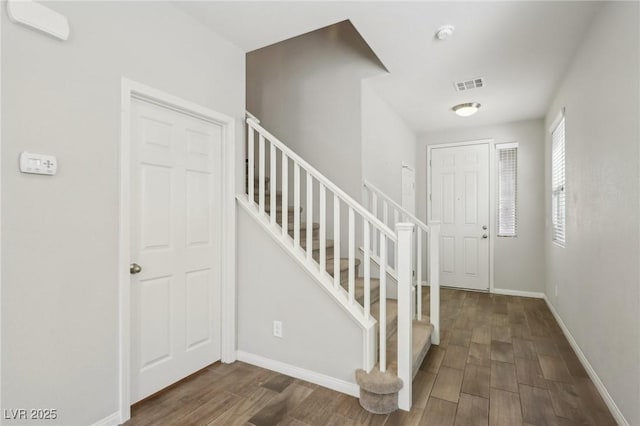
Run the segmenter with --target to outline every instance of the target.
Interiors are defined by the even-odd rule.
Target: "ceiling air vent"
[[[469,90],[477,88],[481,88],[485,86],[484,78],[480,77],[472,79],[463,81],[454,82],[454,85],[457,91],[460,92]]]

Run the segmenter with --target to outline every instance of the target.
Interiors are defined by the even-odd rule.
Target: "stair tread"
[[[314,237],[312,241],[312,250],[319,250],[320,248],[320,239],[316,237]],[[326,240],[326,249],[328,250],[333,248],[334,246],[334,241],[332,240]],[[306,238],[301,238],[300,244],[302,248],[303,246],[306,250],[307,242]]]
[[[292,234],[294,229],[294,222],[292,221],[288,221],[287,225],[288,229],[290,232],[290,234]],[[301,239],[303,238],[302,231],[302,230],[306,230],[307,226],[306,222],[302,222],[300,223],[301,235]],[[313,229],[314,231],[319,229],[319,223],[314,222],[312,225],[313,225]]]
[[[355,281],[355,299],[362,305],[364,305],[364,278],[358,276]],[[375,304],[379,299],[379,287],[380,283],[378,279],[374,278],[371,278],[370,285],[370,303]],[[343,287],[348,291],[348,281],[342,283]]]
[[[270,203],[265,200],[265,209],[266,213],[271,211],[271,207]],[[288,210],[289,216],[293,216],[295,212],[295,208],[289,205]],[[282,204],[278,203],[276,205],[276,211],[279,213],[283,212],[282,211]],[[299,208],[301,213],[303,211],[303,207],[301,205]]]
[[[349,258],[341,258],[339,264],[340,268],[340,272],[344,272],[348,270],[349,266]],[[326,272],[333,275],[334,269],[334,259],[326,259]],[[355,258],[354,263],[355,269],[357,269],[361,262],[359,259]]]
[[[396,333],[397,327],[397,301],[393,299],[386,299],[386,334],[388,340],[391,337]],[[380,299],[371,305],[371,314],[379,324],[380,318]]]
[[[433,326],[429,321],[429,317],[423,317],[423,320],[413,320],[412,333],[412,351],[413,376],[414,378],[421,365],[430,347],[430,343]],[[397,332],[387,340],[387,363],[388,361],[387,371],[393,374],[397,374]],[[376,364],[376,368],[379,368],[379,364]]]

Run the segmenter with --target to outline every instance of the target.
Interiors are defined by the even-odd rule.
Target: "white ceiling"
[[[287,2],[196,2],[178,1],[177,6],[247,52],[344,20],[349,19],[389,70],[389,74],[372,78],[371,86],[417,133],[446,128],[484,125],[542,117],[592,18],[600,6],[598,2],[540,2],[536,1],[490,2],[314,2],[307,1]],[[458,118],[450,109],[453,105],[470,101],[480,102],[483,106],[474,117]],[[481,76],[486,79],[486,87],[462,93],[456,92],[452,82]],[[445,23],[456,26],[455,34],[447,41],[436,41],[434,35],[436,29]]]

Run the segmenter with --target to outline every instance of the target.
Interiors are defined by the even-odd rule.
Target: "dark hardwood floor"
[[[373,415],[361,409],[357,399],[305,382],[240,362],[228,365],[216,363],[182,382],[134,406],[128,426],[151,425],[312,425],[502,425],[506,426],[581,425],[604,426],[617,424],[590,380],[543,300],[442,289],[441,297],[441,344],[431,348],[414,382],[414,403],[411,412],[396,412],[390,415]],[[428,308],[428,290],[423,305]]]

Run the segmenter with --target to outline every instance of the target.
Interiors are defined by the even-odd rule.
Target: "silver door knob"
[[[487,230],[487,226],[485,225],[483,226],[482,227],[483,230]]]
[[[135,263],[132,263],[130,266],[130,274],[137,274],[141,272],[142,271],[142,267],[139,265]]]
[[[482,237],[483,239],[487,239],[488,238],[488,234],[483,234]]]

